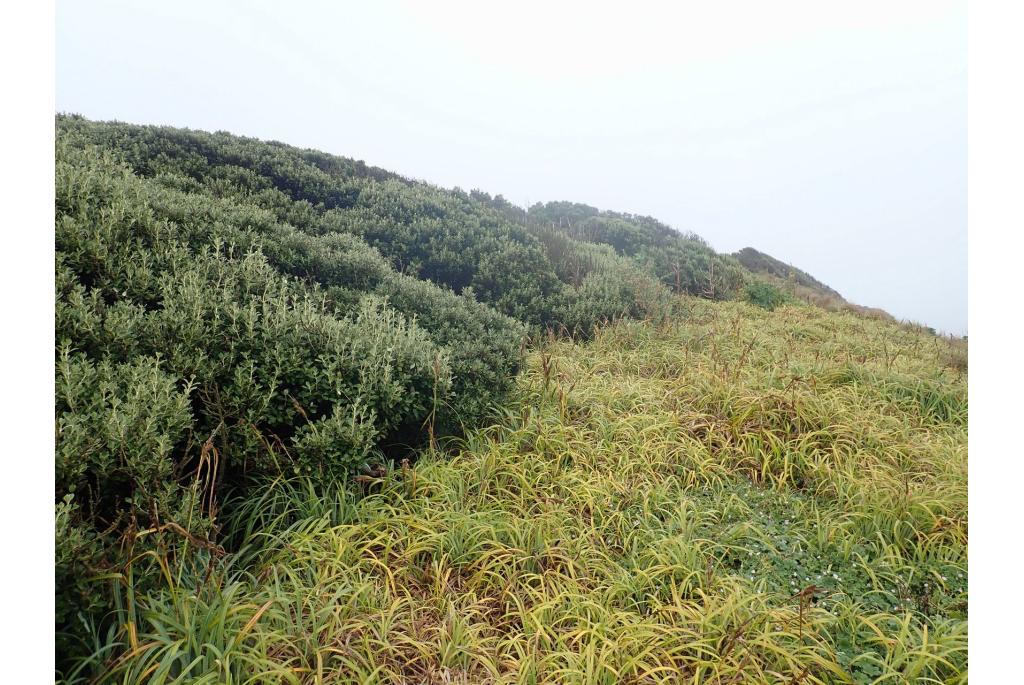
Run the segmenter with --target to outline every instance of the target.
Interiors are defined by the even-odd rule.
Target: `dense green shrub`
[[[771,311],[787,301],[787,296],[783,291],[774,285],[762,280],[753,280],[745,285],[744,294],[745,298],[748,302],[765,309]]]
[[[479,420],[507,389],[519,362],[524,326],[475,300],[396,272],[376,250],[354,235],[300,229],[281,220],[284,215],[318,226],[325,218],[298,209],[309,204],[262,202],[274,195],[246,168],[214,173],[209,188],[181,171],[204,169],[205,157],[156,158],[143,175],[124,164],[121,150],[98,148],[73,129],[58,129],[56,169],[55,294],[57,448],[56,453],[58,632],[69,636],[104,605],[103,586],[86,580],[105,569],[115,570],[137,541],[144,548],[170,543],[163,534],[215,544],[217,498],[225,490],[243,486],[252,474],[299,471],[334,478],[356,472],[404,445],[423,442],[431,429],[442,435]],[[261,194],[261,202],[250,203],[238,187]]]
[[[177,379],[162,370],[158,358],[139,357],[130,364],[96,363],[81,355],[73,355],[66,346],[56,362],[56,482],[58,499],[68,494],[77,496],[77,501],[99,515],[103,503],[115,498],[144,509],[149,502],[165,500],[175,467],[172,454],[192,420],[189,401],[191,386],[178,387]]]
[[[58,356],[56,368],[56,544],[55,577],[57,591],[56,622],[59,629],[82,624],[91,612],[103,607],[103,587],[90,578],[111,568],[119,531],[153,527],[163,520],[182,520],[183,507],[191,502],[178,486],[180,464],[175,458],[191,424],[190,384],[181,384],[162,369],[160,359],[139,356],[131,363],[94,362],[80,354],[73,354],[66,345]],[[74,651],[63,635],[58,640],[59,651]],[[192,527],[198,532],[202,523]]]
[[[652,277],[624,265],[613,268],[594,271],[586,276],[579,288],[567,289],[563,296],[563,304],[559,314],[559,319],[568,331],[574,334],[589,335],[595,324],[613,321],[624,318],[645,319],[657,321],[663,320],[671,310],[671,295],[665,286]]]

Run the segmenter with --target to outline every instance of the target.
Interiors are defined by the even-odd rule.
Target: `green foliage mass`
[[[60,508],[59,577],[58,625],[63,631],[103,602],[82,578],[115,566],[123,556],[120,538],[137,539],[137,531],[183,530],[188,536],[214,536],[218,494],[258,474],[302,472],[327,477],[344,477],[423,442],[427,433],[452,434],[481,420],[507,391],[519,363],[525,326],[475,299],[399,272],[363,238],[314,225],[303,207],[241,168],[229,173],[174,148],[149,149],[144,163],[118,147],[121,127],[60,118],[56,154],[56,497]],[[283,180],[287,165],[271,165],[266,172],[287,188],[300,182]],[[193,499],[203,504],[185,520],[182,506]],[[262,195],[266,202],[238,190],[242,186]],[[197,186],[200,168],[210,174]]]
[[[790,299],[785,292],[778,287],[766,281],[755,279],[747,283],[744,290],[745,299],[749,302],[769,311],[773,310]]]

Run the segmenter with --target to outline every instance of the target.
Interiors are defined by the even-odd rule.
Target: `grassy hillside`
[[[802,307],[782,307],[771,313],[743,304],[715,304],[689,299],[679,302],[686,318],[662,325],[623,322],[603,329],[588,343],[552,338],[531,355],[500,421],[468,435],[455,455],[432,454],[364,484],[364,496],[307,480],[277,480],[258,497],[230,504],[227,529],[235,554],[143,558],[120,581],[118,624],[91,665],[102,682],[142,682],[156,673],[179,682],[588,683],[661,682],[966,682],[967,523],[966,388],[951,343],[889,324]],[[165,573],[159,587],[144,593],[132,589],[133,580],[160,567]]]
[[[954,679],[965,673],[965,575],[966,346],[829,299],[815,308],[772,273],[753,273],[738,260],[655,220],[566,202],[519,208],[483,192],[442,189],[341,157],[238,136],[58,117],[56,148],[55,488],[58,681],[67,682],[647,682],[679,669],[698,679],[772,680],[776,672],[809,682],[919,672]],[[786,592],[801,590],[795,639]],[[794,567],[794,544],[824,561]],[[850,661],[866,644],[880,661]]]

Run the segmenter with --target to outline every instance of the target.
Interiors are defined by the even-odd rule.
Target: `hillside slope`
[[[783,281],[790,282],[826,297],[834,298],[840,301],[846,301],[839,293],[816,279],[806,272],[772,257],[751,247],[746,247],[733,255],[746,269],[753,273],[767,275]]]
[[[187,682],[262,683],[651,683],[712,682],[774,683],[967,682],[967,436],[965,379],[950,364],[951,342],[879,321],[793,306],[770,313],[747,305],[686,299],[687,320],[661,326],[627,321],[602,329],[589,344],[556,338],[531,355],[502,418],[491,427],[470,433],[454,456],[434,453],[369,483],[364,497],[306,480],[277,481],[246,501],[228,503],[228,539],[238,551],[228,562],[202,555],[197,562],[175,562],[160,592],[123,589],[118,615],[120,646],[85,663],[101,683],[142,683],[144,673],[165,672]],[[134,570],[141,577],[152,563],[142,558]]]
[[[222,133],[100,122],[58,115],[55,149],[55,424],[55,483],[58,664],[64,674],[77,665],[92,673],[116,668],[99,651],[136,663],[122,648],[122,628],[143,629],[139,615],[119,616],[124,591],[135,606],[169,597],[160,572],[131,565],[142,558],[176,566],[230,559],[244,576],[254,568],[241,554],[251,541],[244,530],[271,515],[244,506],[280,479],[302,479],[312,487],[305,509],[330,492],[370,488],[394,469],[418,469],[419,456],[447,454],[530,399],[522,391],[522,374],[539,344],[596,345],[625,322],[640,322],[654,332],[697,323],[716,302],[741,325],[744,318],[822,316],[731,256],[718,254],[696,235],[682,234],[653,219],[563,202],[519,208],[481,191],[445,190],[346,158]],[[921,338],[916,344],[943,346],[953,368],[966,370],[966,353],[951,342]],[[939,402],[960,390],[930,377],[922,388],[940,387]],[[929,393],[907,380],[893,393]],[[180,644],[166,653],[182,674]],[[893,326],[886,335],[921,334]],[[872,382],[868,376],[854,375],[853,385]],[[811,332],[805,344],[822,342]]]

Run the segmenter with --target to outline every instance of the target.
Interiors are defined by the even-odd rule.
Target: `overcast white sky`
[[[445,186],[483,189],[520,204],[569,199],[609,209],[650,215],[706,238],[718,251],[732,251],[750,245],[802,268],[855,301],[956,334],[967,333],[967,53],[965,0],[901,0],[649,3],[543,2],[129,2],[57,0],[57,109],[93,118],[176,125],[268,138],[351,157]]]

